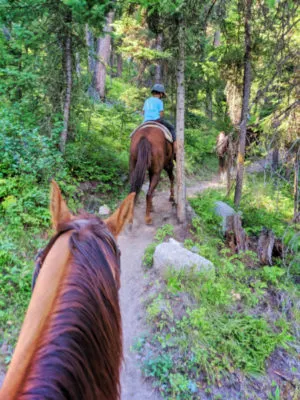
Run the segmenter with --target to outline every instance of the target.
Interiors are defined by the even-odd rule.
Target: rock
[[[142,185],[141,192],[142,190],[145,194],[146,195],[148,191],[149,187],[149,182],[145,183]]]
[[[110,208],[106,205],[104,205],[100,207],[99,210],[99,214],[104,216],[105,215],[109,215],[111,212]]]
[[[213,264],[208,260],[203,257],[188,250],[183,247],[182,244],[171,238],[169,241],[158,245],[156,248],[153,259],[154,261],[153,265],[155,269],[159,270],[162,275],[170,266],[176,270],[187,269],[194,267],[195,271],[204,272],[215,270]]]
[[[193,246],[190,250],[192,252],[198,254],[199,252],[199,250],[197,246]]]
[[[221,201],[216,201],[215,204],[215,214],[221,217],[222,217],[222,228],[223,234],[225,234],[226,228],[226,221],[227,217],[231,216],[236,215],[236,213],[234,209],[227,204]]]

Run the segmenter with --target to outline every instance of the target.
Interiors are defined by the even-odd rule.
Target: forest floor
[[[160,192],[158,188],[153,200],[154,210],[152,214],[153,218],[153,224],[149,226],[144,224],[145,208],[145,195],[141,193],[135,212],[133,227],[129,232],[128,228],[124,233],[120,235],[118,242],[121,250],[121,263],[122,269],[120,298],[123,323],[124,345],[124,363],[122,377],[122,400],[157,400],[161,398],[153,389],[149,383],[143,379],[139,364],[139,357],[137,353],[132,350],[138,338],[144,336],[147,332],[147,327],[145,319],[145,310],[143,304],[143,299],[146,294],[147,286],[147,281],[142,264],[142,260],[146,247],[152,242],[157,229],[165,224],[173,224],[176,238],[183,240],[190,232],[187,228],[178,224],[176,216],[176,208],[172,206],[168,200],[170,191],[164,190]],[[211,181],[188,181],[187,186],[187,196],[190,197],[208,188],[215,187],[221,187],[215,176]]]

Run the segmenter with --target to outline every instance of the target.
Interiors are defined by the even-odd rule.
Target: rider
[[[149,97],[145,102],[143,108],[144,122],[151,121],[156,121],[162,124],[167,127],[167,128],[171,133],[173,140],[173,146],[174,152],[176,155],[177,146],[176,139],[176,135],[174,126],[164,119],[164,106],[162,98],[166,97],[165,89],[162,84],[155,84],[151,90],[152,97]]]

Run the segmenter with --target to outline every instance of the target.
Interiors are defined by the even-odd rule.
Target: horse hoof
[[[169,201],[170,202],[174,203],[174,196],[170,196]]]
[[[145,217],[145,222],[147,225],[151,225],[152,223],[152,218],[150,217]]]

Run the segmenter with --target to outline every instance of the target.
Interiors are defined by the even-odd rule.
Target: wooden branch
[[[283,379],[288,382],[294,387],[296,387],[296,386],[291,379],[288,378],[281,373],[275,370],[273,370],[274,373],[279,376]]]

